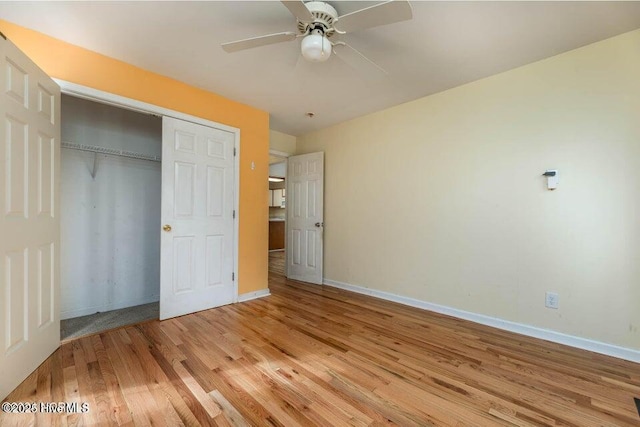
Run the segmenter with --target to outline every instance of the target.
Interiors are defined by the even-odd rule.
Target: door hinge
[[[236,212],[234,209],[232,215],[233,219],[237,218],[236,217]]]
[[[232,272],[232,281],[235,281],[235,272]]]
[[[233,150],[233,155],[235,158],[236,154],[236,147],[234,147]]]

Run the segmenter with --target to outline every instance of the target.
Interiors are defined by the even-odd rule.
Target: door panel
[[[2,93],[0,101],[0,134],[2,138],[0,149],[0,368],[0,400],[11,391],[60,345],[59,294],[59,232],[60,226],[58,214],[60,145],[60,89],[51,79],[9,41],[0,37],[0,82]]]
[[[190,236],[184,236],[182,237],[174,237],[172,242],[174,252],[173,259],[174,265],[172,282],[174,294],[177,294],[194,290],[194,272],[195,268],[194,249],[194,237]]]
[[[195,172],[196,165],[192,163],[179,162],[175,162],[175,187],[174,210],[176,217],[181,217],[192,218],[194,211]]]
[[[209,166],[207,169],[207,215],[211,217],[220,217],[223,215],[225,188],[225,172],[223,168]]]
[[[287,221],[288,225],[287,266],[287,278],[318,284],[322,284],[323,254],[323,168],[324,152],[288,157],[287,192]]]
[[[28,317],[29,312],[28,297],[28,291],[29,287],[28,278],[28,252],[26,249],[22,251],[9,252],[5,254],[6,281],[5,286],[5,294],[7,306],[5,307],[6,313],[7,336],[5,342],[5,349],[8,355],[28,341]]]
[[[55,191],[54,186],[55,181],[54,178],[55,167],[54,163],[55,159],[55,143],[54,139],[43,134],[38,134],[38,163],[39,167],[38,172],[38,215],[52,217],[53,213],[53,207]]]
[[[234,170],[235,166],[234,155],[235,137],[233,133],[167,117],[163,118],[162,210],[162,223],[171,227],[161,233],[161,284],[160,319],[182,315],[230,303],[235,300],[236,292],[232,276],[234,269]]]
[[[5,190],[6,208],[7,217],[20,218],[27,218],[28,202],[28,171],[29,169],[28,148],[29,143],[28,138],[28,124],[7,114],[5,117],[6,135],[6,168],[5,172],[6,182]]]
[[[38,251],[38,269],[39,273],[38,280],[38,328],[42,329],[54,321],[55,315],[54,308],[55,276],[54,264],[55,260],[54,248],[53,244],[47,244],[40,247]]]
[[[223,284],[223,279],[222,274],[224,263],[224,235],[217,235],[215,236],[206,236],[206,263],[207,277],[206,286],[214,286]]]

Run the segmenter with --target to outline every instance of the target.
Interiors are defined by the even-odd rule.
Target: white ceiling
[[[632,30],[640,28],[640,2],[412,2],[414,19],[342,36],[346,41],[388,71],[388,77],[373,82],[334,56],[327,63],[311,64],[299,59],[299,40],[230,54],[220,48],[221,43],[249,37],[285,31],[295,31],[295,20],[286,8],[278,1],[219,2],[0,2],[0,17],[7,20],[69,42],[270,112],[272,129],[294,135],[304,133],[444,90]],[[341,15],[379,2],[331,2]],[[304,115],[309,110],[316,114],[312,120]]]

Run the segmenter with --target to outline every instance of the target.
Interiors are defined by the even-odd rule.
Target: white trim
[[[268,296],[270,295],[270,290],[267,288],[268,289],[264,289],[239,295],[238,300],[239,303],[248,301]]]
[[[379,298],[385,300],[442,314],[507,331],[556,343],[634,362],[640,363],[640,351],[601,342],[585,338],[577,337],[554,331],[483,315],[453,308],[391,293],[336,281],[324,278],[324,284],[329,286]]]
[[[234,227],[233,267],[234,278],[233,282],[235,299],[237,301],[239,294],[239,290],[238,286],[239,280],[239,233],[240,211],[239,206],[240,194],[240,131],[238,128],[236,131],[234,148],[236,155],[234,156],[235,160],[234,167],[234,208],[235,212]]]
[[[156,302],[159,302],[159,294],[133,300],[134,301],[129,300],[122,302],[114,302],[102,305],[93,306],[88,308],[75,309],[61,312],[60,315],[61,320],[63,320],[83,316],[115,310]]]
[[[234,134],[236,152],[234,168],[234,207],[236,214],[234,228],[234,238],[233,271],[236,277],[233,282],[235,298],[237,300],[239,291],[238,286],[239,276],[238,272],[239,254],[238,248],[239,244],[239,225],[240,211],[239,207],[240,177],[240,129],[195,116],[118,95],[59,79],[52,79],[61,87],[61,93],[81,98],[147,114],[166,116],[193,123],[227,131]]]
[[[53,79],[60,87],[63,94],[69,95],[106,104],[147,114],[152,114],[171,117],[182,120],[239,134],[240,129],[199,117],[158,106],[96,89],[66,81],[58,79]]]

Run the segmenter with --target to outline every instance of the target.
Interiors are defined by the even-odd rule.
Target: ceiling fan
[[[229,53],[302,38],[301,47],[302,57],[311,62],[323,62],[329,59],[332,52],[353,67],[358,68],[368,66],[378,72],[386,74],[384,70],[357,50],[343,41],[335,39],[336,35],[342,35],[356,31],[412,19],[412,10],[408,0],[391,0],[339,16],[335,8],[326,2],[314,1],[291,0],[281,2],[297,20],[297,32],[290,31],[260,36],[221,44],[222,49]]]

